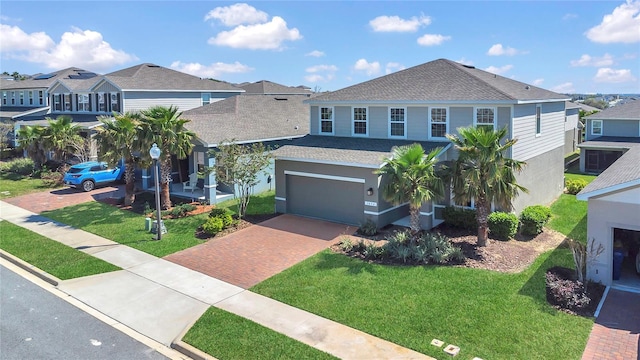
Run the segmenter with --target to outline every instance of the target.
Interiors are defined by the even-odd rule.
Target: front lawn
[[[547,226],[565,235],[570,238],[586,244],[587,240],[587,214],[588,202],[577,200],[575,195],[563,194],[551,205],[552,218]]]
[[[566,181],[573,180],[583,180],[588,184],[594,180],[597,176],[595,175],[590,175],[578,173],[571,173],[567,172],[566,174],[565,172],[565,177]]]
[[[211,306],[186,334],[183,340],[193,346],[217,358],[225,359],[336,359],[330,355],[284,335],[251,321],[217,308]]]
[[[49,190],[52,188],[46,186],[40,178],[34,178],[13,173],[4,173],[0,173],[0,199],[19,196],[35,192],[39,192]]]
[[[488,359],[579,359],[593,324],[592,320],[559,312],[548,305],[545,296],[545,270],[556,265],[572,267],[572,259],[568,249],[558,249],[542,254],[531,267],[518,275],[458,267],[436,266],[402,267],[368,263],[326,250],[253,287],[253,291],[437,358],[448,357],[443,351],[429,344],[435,338],[461,347],[459,357],[466,359],[477,357]]]
[[[155,235],[145,231],[145,216],[100,202],[93,201],[56,210],[43,212],[41,215],[71,226],[90,232],[108,239],[131,247],[158,257],[162,257],[204,242],[195,236],[196,229],[204,223],[208,215],[207,213],[183,218],[163,220],[169,233],[163,235],[161,241],[155,241]],[[265,204],[271,203],[270,213],[274,213],[274,192],[255,195],[249,204],[248,214],[257,214],[269,207]],[[234,201],[225,201],[217,206],[233,209]]]
[[[120,268],[107,262],[84,253],[6,221],[0,221],[0,248],[36,267],[62,280],[86,276],[119,270]]]

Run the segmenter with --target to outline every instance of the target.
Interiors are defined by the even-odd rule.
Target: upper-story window
[[[77,107],[77,111],[91,111],[91,107],[90,98],[88,94],[76,94]]]
[[[444,108],[432,107],[429,112],[429,119],[430,125],[429,132],[430,130],[429,138],[444,138],[448,131],[448,109]]]
[[[365,107],[353,107],[353,136],[364,136],[368,135],[368,131],[367,108]]]
[[[3,105],[7,105],[7,101],[8,95],[6,91],[3,91],[2,94],[2,103]]]
[[[389,137],[393,137],[406,138],[405,124],[406,122],[406,108],[393,108],[393,107],[389,109]]]
[[[537,105],[536,108],[536,135],[540,135],[541,133],[541,105]]]
[[[61,107],[62,99],[62,95],[60,94],[54,94],[52,95],[53,99],[53,110],[56,111],[62,111],[62,105]]]
[[[29,91],[28,93],[29,97],[29,104],[32,105],[34,104],[34,93],[33,91]]]
[[[44,105],[44,91],[40,90],[39,92],[38,90],[39,105]]]
[[[15,97],[15,92],[13,91],[11,91],[10,95],[11,101],[11,105],[15,105],[16,100]]]
[[[486,108],[475,108],[474,117],[474,126],[485,126],[490,127],[495,130],[496,126],[496,108],[484,107]]]
[[[119,93],[111,93],[110,96],[111,111],[118,112],[120,112],[120,104]]]
[[[202,105],[205,105],[210,104],[211,100],[211,94],[209,93],[202,93],[201,95]]]
[[[24,101],[25,99],[24,93],[27,91],[20,91],[19,94],[19,103],[20,105],[24,105]]]
[[[64,110],[67,111],[72,111],[71,94],[65,94],[63,95],[64,103]]]
[[[320,107],[319,111],[320,123],[320,133],[325,134],[334,134],[334,111],[333,107]]]
[[[594,135],[602,135],[602,130],[603,125],[602,120],[592,120],[591,123],[591,134]]]

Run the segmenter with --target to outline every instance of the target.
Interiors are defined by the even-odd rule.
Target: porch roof
[[[625,149],[640,145],[640,137],[623,137],[603,136],[582,143],[577,146],[583,148],[604,148]]]
[[[635,186],[640,186],[640,159],[640,146],[634,146],[624,154],[608,168],[576,195],[578,200],[587,200],[592,197],[606,194],[611,192],[623,190]]]

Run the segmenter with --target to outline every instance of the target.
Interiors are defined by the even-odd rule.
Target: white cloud
[[[631,43],[640,42],[640,1],[627,0],[625,3],[615,8],[612,13],[604,16],[602,22],[598,25],[588,30],[585,34],[589,40],[599,43]]]
[[[601,57],[593,57],[587,54],[583,54],[578,60],[571,60],[570,65],[574,67],[591,66],[599,67],[613,65],[613,58],[610,54],[606,53]]]
[[[238,62],[230,63],[225,63],[219,62],[208,65],[203,65],[199,63],[184,63],[180,61],[175,61],[169,66],[173,69],[196,76],[203,78],[218,78],[224,74],[233,73],[246,73],[255,69]]]
[[[309,67],[305,71],[309,74],[304,77],[306,81],[311,83],[326,82],[332,80],[335,76],[335,72],[339,69],[334,65],[326,65],[317,65]]]
[[[374,32],[415,32],[422,26],[430,25],[431,21],[430,17],[423,15],[419,17],[412,17],[409,19],[403,19],[397,16],[379,16],[369,21],[369,24]]]
[[[570,20],[573,19],[578,18],[578,15],[573,13],[568,13],[564,15],[562,19],[566,21],[566,20]]]
[[[4,56],[34,63],[43,64],[50,69],[61,69],[76,66],[90,70],[100,70],[107,69],[129,62],[139,60],[136,56],[120,50],[113,49],[109,43],[104,40],[102,34],[96,31],[73,28],[71,32],[66,32],[62,34],[60,42],[56,44],[47,33],[41,32],[27,34],[19,28],[0,24],[0,48]]]
[[[417,39],[417,43],[420,45],[424,46],[428,46],[439,45],[445,41],[450,40],[452,36],[445,36],[438,34],[425,34]]]
[[[390,74],[390,73],[398,71],[403,70],[406,68],[405,66],[399,63],[395,62],[390,62],[386,64],[385,69],[385,74]]]
[[[283,41],[293,41],[303,39],[297,28],[288,29],[286,23],[282,17],[274,16],[271,21],[262,24],[248,25],[240,25],[229,31],[224,31],[209,39],[208,43],[212,45],[228,46],[234,48],[258,49],[267,50],[281,50]]]
[[[473,65],[473,61],[465,59],[464,57],[459,60],[455,61],[460,64],[472,66]]]
[[[375,75],[380,73],[381,67],[380,63],[376,61],[369,63],[366,59],[362,58],[362,59],[357,60],[355,64],[354,65],[354,69],[357,71],[362,71],[366,73],[366,74],[370,76]]]
[[[306,69],[306,72],[312,73],[323,72],[327,71],[334,72],[338,70],[338,68],[334,65],[316,65],[310,67]]]
[[[513,68],[513,65],[508,64],[501,67],[489,66],[489,67],[485,69],[485,71],[500,75],[501,75],[507,72]]]
[[[487,55],[494,56],[503,56],[501,55],[513,56],[522,52],[517,50],[517,49],[510,47],[503,47],[503,45],[498,43],[499,44],[495,44],[488,50]]]
[[[317,50],[314,50],[306,54],[305,55],[305,56],[318,57],[326,56],[325,55],[325,53],[321,51]]]
[[[218,20],[225,25],[231,27],[243,24],[254,24],[266,22],[268,19],[268,14],[253,7],[245,3],[238,3],[233,5],[224,7],[217,7],[209,12],[205,17],[205,21],[212,19]]]
[[[544,81],[544,79],[542,78],[538,78],[533,81],[533,85],[538,86],[542,85]]]
[[[599,68],[594,78],[594,81],[600,83],[617,83],[632,82],[637,80],[632,74],[630,69],[626,69]]]
[[[575,93],[575,89],[572,82],[566,82],[553,87],[551,90],[558,93]]]

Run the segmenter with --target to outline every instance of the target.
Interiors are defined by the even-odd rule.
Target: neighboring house
[[[276,207],[277,212],[291,213],[356,225],[368,219],[381,227],[408,215],[408,205],[395,206],[386,202],[380,194],[381,185],[386,180],[373,173],[396,146],[419,142],[428,150],[441,147],[439,160],[443,161],[455,159],[456,152],[444,134],[457,134],[457,128],[478,125],[508,129],[508,137],[519,139],[507,156],[527,162],[526,169],[516,177],[518,182],[529,189],[529,193],[520,195],[514,202],[515,211],[521,211],[526,205],[551,203],[563,191],[565,101],[569,100],[566,96],[445,59],[439,59],[346,88],[314,97],[306,101],[310,106],[310,135],[290,142],[275,151]],[[441,222],[441,209],[452,202],[448,197],[437,202],[425,204],[422,209],[422,227],[430,228]]]
[[[579,145],[580,151],[580,172],[600,174],[632,147],[640,142],[640,100],[634,100],[609,108],[592,115],[585,117],[585,138],[585,142]]]
[[[235,85],[245,90],[245,94],[275,95],[305,95],[310,96],[314,93],[308,88],[303,86],[291,87],[279,84],[269,81],[265,80],[261,80],[254,83],[246,83]]]
[[[581,110],[581,106],[568,100],[565,104],[566,113],[565,116],[565,138],[564,142],[565,146],[565,155],[575,152],[577,150],[582,138],[582,132],[584,127],[579,120],[580,116],[579,111]]]
[[[595,246],[602,245],[605,251],[594,259],[588,259],[587,268],[587,278],[608,285],[614,285],[621,282],[613,280],[614,245],[620,246],[625,255],[624,262],[633,262],[640,246],[640,143],[633,146],[577,195],[578,200],[588,201],[587,228],[587,239],[595,242]],[[614,109],[608,109],[602,112],[608,111]],[[637,278],[631,274],[631,278]],[[626,280],[623,275],[622,280]],[[625,281],[625,285],[629,283]]]
[[[302,102],[310,97],[305,93],[295,95],[238,95],[210,104],[186,111],[181,116],[191,121],[186,124],[187,129],[196,133],[195,146],[193,151],[188,160],[188,167],[182,168],[189,173],[200,172],[206,167],[212,169],[215,165],[215,160],[210,151],[215,150],[222,141],[234,140],[241,144],[248,144],[261,142],[268,146],[275,147],[280,146],[282,142],[307,135],[309,131],[308,115],[310,106]],[[198,187],[204,190],[204,197],[208,203],[213,204],[228,197],[233,194],[233,190],[225,184],[217,183],[214,172],[206,176]],[[267,170],[267,175],[260,175],[260,182],[254,189],[255,193],[275,188],[273,164]]]

